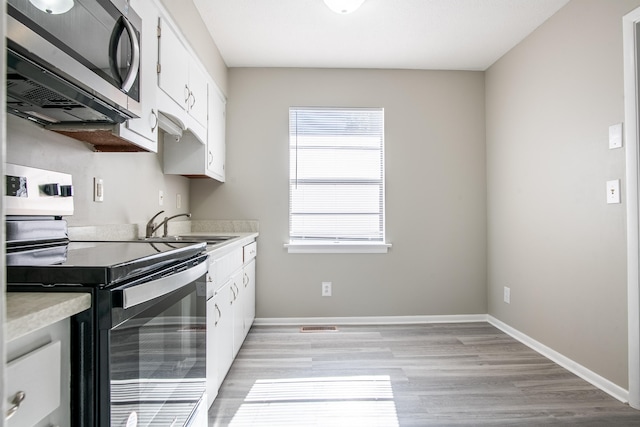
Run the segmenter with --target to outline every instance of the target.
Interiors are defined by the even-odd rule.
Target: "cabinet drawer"
[[[18,392],[23,391],[25,396],[14,415],[7,422],[7,426],[25,426],[34,425],[56,409],[60,404],[61,374],[61,341],[54,341],[8,363],[6,369],[8,402],[12,401]],[[6,408],[10,408],[12,404],[8,403]]]
[[[243,249],[243,262],[246,263],[257,256],[257,242],[253,242],[244,246]]]
[[[214,280],[216,289],[223,285],[235,271],[242,267],[243,261],[243,250],[239,246],[238,248],[216,260],[215,276]]]

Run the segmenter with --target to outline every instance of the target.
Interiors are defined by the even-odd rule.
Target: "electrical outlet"
[[[505,303],[510,304],[510,288],[506,286],[504,288],[504,293],[503,298]]]
[[[163,206],[164,202],[164,194],[162,190],[159,190],[159,197],[158,202],[159,200],[159,206]]]
[[[103,180],[100,178],[94,177],[94,202],[103,202],[104,200],[104,189]]]
[[[620,180],[612,180],[606,182],[607,194],[607,204],[617,204],[621,203],[620,194]]]
[[[181,209],[182,205],[182,201],[181,194],[177,193],[179,194],[176,194],[176,209]]]
[[[322,282],[322,296],[330,297],[332,294],[332,283],[330,282]]]

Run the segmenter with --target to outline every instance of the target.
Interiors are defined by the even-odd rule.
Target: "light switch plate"
[[[103,202],[104,200],[104,189],[103,180],[100,178],[94,177],[94,202]]]
[[[611,180],[606,182],[607,194],[607,204],[616,204],[621,203],[620,192],[620,180]]]
[[[623,126],[622,123],[618,123],[609,127],[609,149],[613,149],[622,147],[622,130]]]

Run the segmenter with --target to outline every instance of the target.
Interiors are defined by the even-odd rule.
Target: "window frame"
[[[386,253],[391,246],[386,240],[386,202],[385,198],[386,182],[384,115],[384,108],[322,107],[289,107],[289,135],[288,140],[289,170],[288,175],[289,197],[288,210],[289,242],[284,245],[289,253]],[[345,235],[336,238],[312,236],[298,238],[292,237],[292,219],[296,214],[292,213],[293,203],[292,187],[295,179],[297,185],[300,164],[297,160],[299,147],[297,143],[298,129],[297,115],[293,129],[292,113],[314,111],[330,113],[334,110],[338,116],[344,111],[346,116],[348,111],[373,111],[382,113],[379,133],[380,141],[380,148],[375,150],[380,153],[380,165],[375,175],[381,174],[380,178],[365,180],[367,185],[380,186],[379,193],[375,201],[378,207],[378,212],[366,213],[362,215],[378,215],[378,231],[362,238],[357,237],[351,238]],[[329,181],[343,185],[354,185],[347,179],[334,176]],[[322,185],[323,178],[313,178],[304,180],[308,184]],[[342,148],[332,147],[328,144],[324,149],[338,151]],[[353,150],[356,145],[344,144],[347,150]],[[365,135],[351,134],[352,137],[361,137]],[[349,212],[344,215],[355,214],[359,212]],[[372,149],[361,147],[362,151]],[[322,123],[329,126],[335,123]],[[318,149],[316,146],[308,149]],[[318,135],[322,135],[323,128]],[[311,216],[317,212],[310,212]],[[337,216],[340,212],[334,212]]]

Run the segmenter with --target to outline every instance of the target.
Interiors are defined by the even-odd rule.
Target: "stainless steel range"
[[[171,243],[140,241],[114,242],[74,242],[68,240],[66,222],[61,216],[73,213],[73,189],[69,175],[8,164],[5,202],[7,207],[7,290],[13,292],[84,292],[92,295],[92,308],[72,318],[71,402],[72,426],[206,426],[206,291],[205,274],[207,269],[205,243]]]

